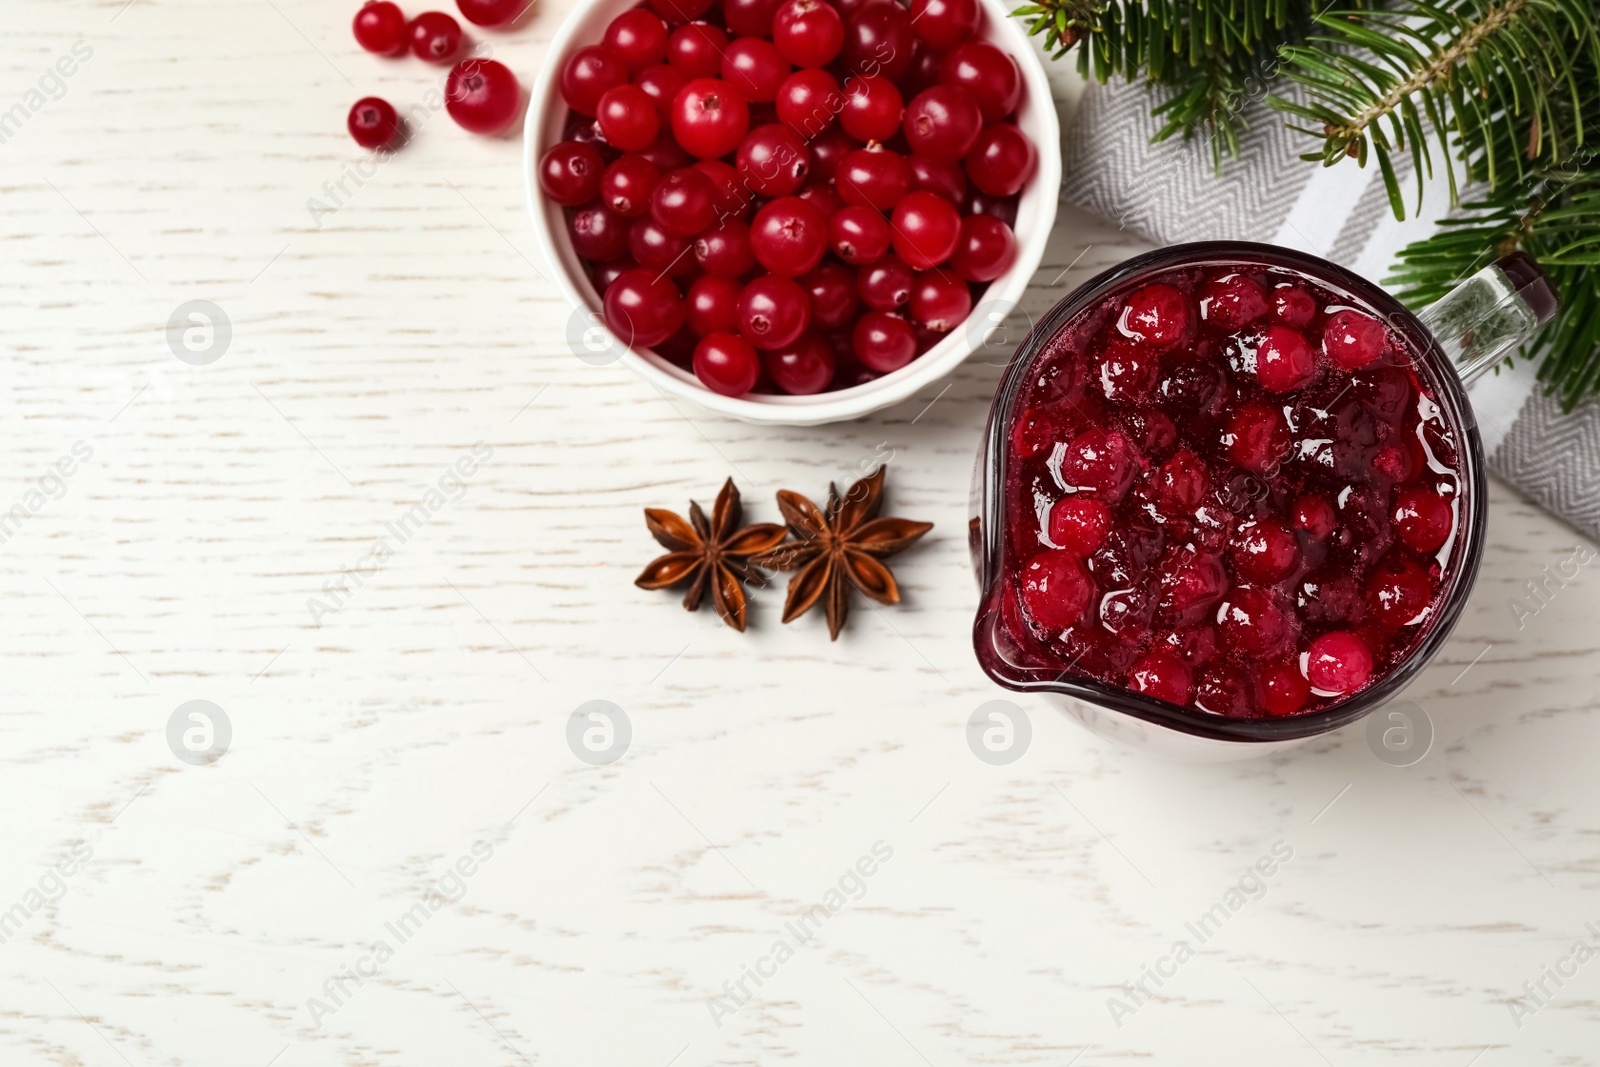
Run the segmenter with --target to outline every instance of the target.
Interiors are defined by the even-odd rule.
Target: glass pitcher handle
[[[1548,277],[1527,255],[1517,252],[1503,257],[1476,273],[1437,301],[1419,312],[1419,316],[1465,384],[1469,384],[1501,361],[1553,316],[1558,306],[1558,297]]]

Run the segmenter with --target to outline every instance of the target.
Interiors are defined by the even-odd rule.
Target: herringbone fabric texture
[[[1398,249],[1431,233],[1449,208],[1442,200],[1444,181],[1430,183],[1423,207],[1405,224],[1393,219],[1374,165],[1363,170],[1349,160],[1326,170],[1296,157],[1315,141],[1286,127],[1282,116],[1253,99],[1241,111],[1248,125],[1237,160],[1226,160],[1220,174],[1213,169],[1211,146],[1202,138],[1149,141],[1160,125],[1150,114],[1152,95],[1145,83],[1091,85],[1066,138],[1063,199],[1160,244],[1207,240],[1252,240],[1299,248],[1339,263],[1381,281]],[[1470,392],[1493,471],[1588,536],[1600,536],[1600,402],[1588,402],[1569,415],[1539,389],[1530,367],[1518,365],[1477,382]],[[1409,157],[1395,161],[1409,173]]]

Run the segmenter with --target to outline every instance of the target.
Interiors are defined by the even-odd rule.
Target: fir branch
[[[1237,155],[1238,137],[1246,127],[1242,109],[1251,99],[1264,94],[1266,83],[1277,73],[1279,48],[1303,37],[1311,25],[1312,0],[1037,0],[1016,9],[1012,14],[1027,21],[1029,34],[1043,35],[1045,48],[1057,59],[1076,48],[1079,73],[1103,83],[1113,76],[1147,79],[1162,97],[1152,112],[1164,122],[1154,139],[1158,141],[1180,134],[1186,138],[1199,134],[1210,138],[1214,161],[1219,165],[1225,155]]]

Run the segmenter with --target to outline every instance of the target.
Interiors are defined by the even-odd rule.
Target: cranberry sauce
[[[1002,560],[987,609],[999,612],[998,649],[1012,665],[1093,680],[1212,715],[1242,718],[1285,716],[1328,708],[1395,671],[1432,628],[1451,578],[1452,549],[1463,526],[1462,433],[1441,407],[1407,336],[1351,294],[1274,264],[1212,262],[1143,275],[1088,306],[1045,341],[1019,388],[1006,437]]]

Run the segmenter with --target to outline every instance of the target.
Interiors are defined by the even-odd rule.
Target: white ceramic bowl
[[[599,42],[610,19],[637,4],[637,0],[580,0],[560,27],[538,72],[525,120],[523,159],[527,206],[545,259],[575,312],[566,334],[575,347],[587,347],[592,362],[610,362],[620,351],[620,361],[666,394],[685,398],[708,410],[753,422],[810,425],[857,418],[900,401],[945,376],[982,345],[1008,308],[1017,304],[1041,259],[1054,221],[1061,178],[1059,123],[1042,60],[1016,20],[1007,16],[1014,0],[979,0],[985,16],[980,34],[1016,58],[1024,79],[1024,98],[1015,120],[1038,148],[1039,168],[1020,196],[1015,227],[1019,244],[1017,260],[1010,270],[990,284],[968,322],[903,368],[856,387],[808,396],[762,395],[729,398],[706,389],[692,374],[647,349],[627,349],[604,329],[600,314],[602,302],[569,243],[561,207],[546,200],[538,186],[536,166],[543,152],[560,140],[568,113],[559,91],[559,73],[575,50]]]

